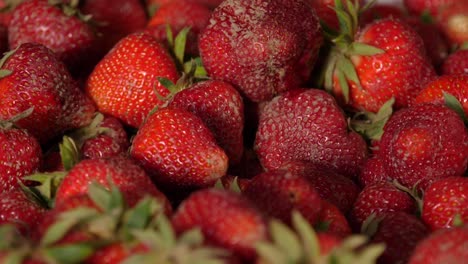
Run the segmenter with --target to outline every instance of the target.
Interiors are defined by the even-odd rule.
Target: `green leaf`
[[[16,53],[16,52],[20,46],[18,46],[18,47],[14,49],[4,53],[3,57],[0,60],[0,68],[4,66],[5,62],[15,53]],[[1,69],[4,70],[8,70],[6,69]]]
[[[282,264],[289,263],[285,256],[283,252],[279,251],[275,246],[267,242],[260,242],[255,245],[255,247],[256,251],[262,261],[260,262],[262,263],[275,264]]]
[[[174,47],[174,39],[173,32],[170,25],[168,24],[166,24],[166,35],[168,43],[170,47]]]
[[[184,60],[185,50],[187,40],[187,36],[190,30],[190,27],[184,27],[177,35],[175,39],[174,46],[174,53],[176,57],[176,59],[180,62],[180,66],[184,64]]]
[[[444,91],[443,94],[446,106],[450,108],[456,112],[462,119],[467,126],[468,124],[468,118],[464,111],[463,107],[456,97],[449,93]]]
[[[68,264],[75,264],[81,263],[88,258],[93,254],[95,250],[93,246],[89,244],[82,243],[80,244],[71,244],[46,248],[44,252],[47,256],[53,259],[55,263]]]
[[[320,249],[318,239],[316,234],[314,230],[306,219],[297,211],[293,211],[292,216],[292,222],[295,229],[299,235],[300,239],[301,239],[305,254],[306,254],[306,259],[313,262],[319,258],[320,254]]]
[[[14,250],[14,251],[7,254],[7,256],[4,256],[4,258],[2,264],[23,264],[29,252],[25,250]]]
[[[280,250],[288,255],[288,260],[294,263],[298,263],[301,259],[302,255],[302,250],[300,242],[298,238],[294,232],[281,222],[276,220],[272,220],[270,224],[270,233],[275,244]]]
[[[63,140],[62,141],[59,145],[60,154],[64,168],[67,171],[71,170],[80,160],[80,153],[78,148],[75,142],[72,138],[67,136],[63,136]]]
[[[361,83],[354,66],[351,60],[343,56],[343,57],[338,60],[337,64],[337,68],[344,73],[345,76],[347,80],[351,80],[353,82],[361,89],[362,89]]]
[[[355,263],[377,263],[377,259],[382,255],[385,250],[385,245],[382,243],[378,244],[374,244],[366,247],[358,256],[359,261]]]
[[[109,212],[112,209],[111,204],[111,199],[112,199],[110,191],[106,189],[103,185],[95,181],[92,181],[88,186],[88,192],[89,196],[93,201],[101,210]]]
[[[176,236],[170,221],[169,220],[164,214],[162,214],[157,218],[157,222],[158,232],[160,235],[165,246],[169,248],[175,245],[176,243]]]
[[[0,78],[3,78],[8,76],[11,75],[12,71],[10,70],[4,69],[0,69]]]
[[[125,227],[127,230],[136,229],[142,229],[146,228],[151,219],[151,217],[153,214],[152,207],[151,202],[152,204],[152,199],[149,198],[145,198],[139,202],[138,203],[135,207],[128,211],[127,216],[126,222],[125,223]]]
[[[349,102],[349,98],[350,88],[347,80],[342,70],[338,69],[335,72],[337,76],[340,87],[346,104],[347,103]]]
[[[179,239],[180,243],[187,244],[185,245],[192,246],[202,245],[204,239],[203,234],[200,229],[201,228],[194,228],[192,229],[187,231],[180,235]]]
[[[357,42],[353,42],[349,47],[349,49],[347,53],[349,55],[354,55],[369,56],[386,53],[383,49],[378,48],[374,46],[363,43]]]

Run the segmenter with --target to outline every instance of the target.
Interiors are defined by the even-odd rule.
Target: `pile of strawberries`
[[[267,264],[306,263],[371,263],[394,264],[467,263],[468,255],[468,1],[455,0],[406,0],[392,5],[359,0],[120,0],[2,0],[0,18],[0,52],[5,52],[0,67],[0,263],[16,264],[81,263],[168,263],[179,264],[244,263]]]

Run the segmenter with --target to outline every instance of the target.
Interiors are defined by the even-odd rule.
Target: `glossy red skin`
[[[244,106],[242,97],[236,89],[228,83],[214,80],[207,80],[209,81],[200,82],[176,94],[170,102],[168,106],[187,110],[193,113],[202,119],[207,127],[211,130],[219,146],[222,147],[228,156],[230,165],[238,164],[241,160],[244,149],[243,139],[244,117]]]
[[[33,42],[42,44],[54,51],[61,60],[65,62],[70,69],[82,67],[86,63],[86,59],[92,60],[92,51],[95,40],[95,35],[90,26],[75,16],[67,16],[60,8],[50,5],[47,1],[41,0],[34,0],[32,1],[25,1],[14,9],[8,29],[8,36],[10,49],[14,49],[23,43]]]
[[[322,90],[314,89],[294,89],[276,97],[271,101],[266,103],[260,114],[259,125],[255,142],[255,150],[263,167],[268,170],[278,168],[289,161],[298,161],[311,162],[325,169],[333,170],[348,177],[353,178],[358,175],[368,154],[366,144],[362,137],[356,133],[348,131],[346,119],[342,110],[331,95]]]
[[[32,230],[34,230],[38,222],[42,218],[46,211],[46,209],[41,207],[29,200],[22,190],[16,189],[17,190],[8,191],[1,193],[0,206],[0,225],[8,223],[14,224],[22,234],[29,235]]]
[[[0,80],[0,119],[6,120],[33,107],[33,113],[15,123],[19,127],[26,129],[43,144],[58,136],[62,135],[64,131],[84,126],[90,123],[95,110],[91,100],[84,95],[63,64],[51,50],[40,44],[28,43],[21,45],[7,60],[2,68],[13,72]]]
[[[441,11],[436,18],[436,22],[444,33],[448,40],[451,45],[456,47],[462,45],[468,41],[468,30],[467,26],[468,22],[468,2],[464,1],[454,1],[453,3],[441,9]]]
[[[304,218],[313,226],[317,223],[321,209],[321,198],[319,194],[304,176],[282,169],[278,169],[262,173],[252,178],[242,191],[242,194],[249,198],[258,208],[268,216],[279,219],[291,225],[291,215],[293,210],[299,211]]]
[[[145,124],[139,130],[133,140],[130,152],[131,156],[141,164],[146,171],[150,174],[157,185],[166,190],[194,189],[213,186],[216,181],[226,174],[228,166],[228,158],[222,149],[218,146],[212,133],[205,125],[201,119],[194,114],[186,110],[175,108],[165,108],[157,111],[149,117]]]
[[[248,98],[254,102],[267,101],[279,93],[298,87],[308,79],[323,39],[318,19],[314,11],[307,2],[290,0],[286,1],[270,0],[246,1],[240,0],[226,0],[213,11],[209,24],[201,34],[199,43],[200,55],[209,76],[232,83],[237,88]]]
[[[378,20],[373,22],[364,27],[357,35],[355,39],[357,43],[362,43],[376,47],[385,51],[385,53],[368,56],[361,56],[355,55],[351,57],[352,61],[355,66],[362,89],[349,80],[350,90],[348,107],[360,111],[378,112],[382,105],[393,97],[395,98],[394,108],[398,109],[408,106],[411,101],[420,91],[426,84],[436,76],[435,71],[430,61],[424,51],[424,44],[418,33],[402,21],[390,18]],[[344,99],[340,86],[335,76],[334,87],[334,93],[342,103]]]
[[[433,16],[436,16],[440,11],[442,9],[447,5],[450,5],[457,2],[459,0],[403,0],[403,2],[405,6],[409,12],[416,15],[420,15],[427,11]]]
[[[468,49],[462,50],[464,49],[461,49],[454,52],[447,57],[443,63],[441,68],[442,70],[442,74],[444,75],[461,74],[468,74]]]
[[[367,160],[360,175],[359,176],[358,180],[359,182],[362,187],[378,182],[384,181],[388,181],[390,180],[385,171],[384,165],[381,159],[377,156],[373,156]]]
[[[395,112],[386,124],[379,146],[379,153],[385,166],[385,170],[390,179],[395,179],[408,188],[412,188],[417,184],[423,190],[431,181],[455,175],[463,175],[468,165],[468,132],[462,120],[454,111],[443,105],[429,104],[417,105]]]
[[[458,74],[454,75],[444,75],[440,76],[427,84],[414,100],[412,104],[432,103],[441,104],[445,104],[444,92],[448,93],[454,96],[460,103],[466,115],[468,116],[468,74]]]
[[[322,208],[319,216],[318,223],[324,223],[327,225],[327,229],[323,232],[330,234],[334,234],[333,235],[340,238],[344,238],[352,234],[352,231],[347,219],[341,210],[333,204],[325,200],[322,200]],[[319,229],[318,231],[320,234],[321,232]]]
[[[29,133],[25,130],[17,129],[0,129],[0,193],[19,188],[19,182],[22,182],[23,177],[31,174],[39,169],[42,159],[42,151],[39,142]]]
[[[463,227],[438,230],[432,233],[418,244],[414,250],[408,262],[410,264],[427,264],[450,263],[464,263],[468,258],[468,252],[466,249],[466,241],[468,241],[468,226],[464,225]]]
[[[74,166],[68,173],[62,181],[56,193],[55,203],[59,204],[66,201],[67,198],[74,196],[88,193],[88,186],[94,181],[109,188],[109,180],[111,180],[121,191],[128,205],[133,206],[141,199],[148,195],[156,198],[163,202],[168,213],[170,212],[170,207],[166,197],[158,189],[152,182],[150,178],[141,167],[138,166],[134,161],[127,157],[123,156],[117,156],[112,158],[100,159],[93,159],[83,160]]]
[[[450,228],[455,226],[453,222],[456,215],[458,215],[464,224],[468,222],[468,178],[464,177],[449,177],[434,182],[428,187],[424,193],[423,199],[422,218],[427,225],[433,230],[444,228]]]
[[[187,53],[193,55],[198,55],[198,40],[199,34],[208,24],[211,14],[211,10],[206,6],[200,3],[185,1],[173,1],[173,2],[165,4],[159,7],[148,23],[147,29],[145,31],[153,36],[162,43],[167,43],[167,37],[166,26],[170,25],[174,38],[184,27],[191,27],[187,37],[186,50]]]
[[[365,220],[374,213],[377,216],[381,216],[391,212],[399,211],[411,214],[416,211],[416,204],[410,195],[396,188],[392,183],[386,182],[378,182],[366,186],[360,193],[355,202],[351,213],[352,217],[352,223],[360,227]]]
[[[253,206],[249,200],[239,194],[225,190],[211,189],[205,189],[193,193],[185,200],[181,204],[173,215],[172,222],[175,230],[179,233],[198,227],[204,235],[207,243],[223,247],[231,251],[235,254],[243,258],[251,260],[254,255],[254,244],[266,238],[267,234],[267,228],[264,220],[259,211]]]
[[[105,114],[113,116],[120,119],[125,124],[134,127],[139,127],[143,122],[146,117],[154,107],[163,105],[161,101],[157,96],[156,92],[163,96],[167,95],[168,91],[156,78],[163,77],[168,79],[175,83],[179,77],[175,64],[166,48],[152,37],[146,34],[140,33],[134,33],[122,39],[96,66],[87,81],[85,90],[90,97],[95,103],[99,111]]]
[[[377,264],[383,264],[406,263],[411,255],[412,252],[419,242],[425,238],[430,232],[423,222],[415,216],[402,212],[392,212],[385,215],[383,219],[379,222],[377,232],[372,236],[371,243],[385,243],[386,247],[384,252],[378,259]]]

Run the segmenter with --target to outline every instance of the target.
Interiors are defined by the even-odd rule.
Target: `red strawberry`
[[[468,165],[468,131],[464,125],[462,120],[454,111],[443,105],[427,104],[417,105],[395,112],[386,124],[379,146],[379,154],[385,167],[385,171],[391,179],[395,179],[406,187],[411,188],[416,184],[423,189],[430,182],[436,179],[457,175],[463,175]]]
[[[468,185],[468,178],[462,177],[449,177],[434,182],[425,190],[423,198],[422,218],[427,225],[432,229],[449,228],[456,225],[455,221],[461,220],[464,224],[468,222],[468,197],[467,193]],[[459,220],[455,220],[458,216]]]
[[[135,127],[139,127],[152,109],[162,103],[158,97],[158,94],[164,96],[169,92],[161,85],[157,79],[159,77],[163,77],[175,82],[178,78],[178,73],[175,65],[167,50],[162,45],[149,35],[141,33],[136,33],[128,36],[121,40],[97,65],[87,80],[86,91],[96,104],[100,112],[113,116],[121,120],[126,124]]]
[[[256,102],[268,100],[277,94],[300,86],[308,79],[322,42],[322,36],[318,19],[314,11],[306,1],[292,1],[266,0],[258,1],[226,0],[213,11],[209,24],[201,34],[199,44],[201,58],[209,76],[232,83],[249,99]]]
[[[332,253],[335,248],[339,247],[343,241],[344,240],[340,237],[330,233],[319,232],[318,234],[317,232],[317,239],[320,246],[320,254],[323,255],[327,255]]]
[[[464,111],[467,116],[468,114],[468,74],[459,74],[457,75],[444,75],[440,76],[427,84],[425,87],[414,100],[412,104],[418,104],[430,102],[432,103],[443,104],[445,103],[444,97],[444,93],[448,93],[454,96],[461,104]]]
[[[449,5],[444,6],[441,10],[436,18],[436,22],[445,34],[451,44],[455,46],[460,46],[467,42],[468,42],[468,29],[467,25],[468,21],[468,2],[464,1],[455,1]]]
[[[332,234],[337,237],[344,238],[351,235],[352,231],[347,219],[343,213],[334,205],[326,200],[322,200],[321,205],[322,203],[322,208],[319,215],[318,223],[316,226],[317,231],[320,233]],[[321,229],[325,229],[322,231]]]
[[[51,50],[40,44],[28,43],[20,45],[18,49],[7,55],[6,61],[1,68],[4,72],[10,74],[0,79],[0,119],[7,119],[30,108],[34,108],[34,113],[14,123],[19,127],[25,128],[38,139],[41,143],[45,143],[67,130],[84,126],[89,124],[95,109],[91,102],[80,90],[76,83],[72,78],[62,62],[58,60],[56,56]]]
[[[67,13],[61,9],[63,4],[55,6],[44,0],[33,0],[23,2],[14,9],[8,29],[8,34],[10,49],[14,49],[23,43],[33,42],[42,44],[52,50],[71,69],[77,70],[84,66],[84,63],[92,62],[92,54],[95,37],[93,30],[83,21],[75,15]]]
[[[268,170],[278,168],[287,162],[294,161],[300,161],[311,162],[325,169],[333,170],[348,177],[354,177],[358,175],[367,156],[367,145],[361,136],[354,132],[349,131],[344,114],[332,96],[321,90],[315,89],[294,89],[276,97],[271,101],[266,103],[260,115],[259,126],[256,137],[255,149],[259,159],[264,168]]]
[[[182,109],[172,108],[164,108],[152,114],[142,126],[133,140],[130,152],[132,157],[138,161],[153,178],[158,186],[166,190],[171,190],[190,189],[212,186],[219,179],[226,174],[228,166],[228,158],[222,149],[217,145],[214,137],[210,130],[206,127],[202,120],[190,112]]]
[[[309,1],[312,7],[313,7],[322,23],[324,23],[329,27],[335,30],[339,29],[339,23],[337,15],[334,9],[332,9],[336,7],[335,2],[336,4],[335,0],[309,0],[308,3]],[[362,4],[366,1],[362,0],[359,0],[359,4]]]
[[[360,17],[360,22],[359,20],[360,25],[364,26],[376,20],[393,17],[394,18],[401,18],[405,17],[404,10],[399,6],[394,4],[388,3],[382,3],[376,2],[371,6],[363,11]]]
[[[291,214],[293,210],[297,210],[312,225],[316,224],[321,210],[321,199],[318,193],[312,185],[308,182],[307,178],[299,174],[282,169],[278,169],[262,173],[252,178],[242,192],[247,197],[263,212],[267,215],[281,220],[289,224],[291,223]]]
[[[410,195],[400,190],[391,183],[389,182],[378,182],[365,186],[364,188],[360,193],[355,202],[352,211],[352,220],[359,228],[365,220],[373,214],[377,216],[385,215],[389,212],[400,211],[411,214],[416,211],[416,202],[412,199]]]
[[[256,243],[266,238],[266,225],[261,215],[252,205],[249,201],[239,194],[224,190],[212,189],[204,189],[191,194],[187,199],[182,202],[173,216],[172,222],[176,231],[180,233],[196,227],[200,228],[206,239],[207,243],[216,245],[227,249],[244,258],[251,259],[254,255],[254,247]]]
[[[468,74],[468,49],[459,49],[453,53],[448,56],[444,61],[441,68],[442,68],[442,74],[446,75],[459,74]]]
[[[468,258],[468,252],[466,249],[466,244],[468,240],[468,226],[462,226],[464,227],[438,230],[432,233],[418,244],[414,250],[408,262],[410,264],[432,264],[447,263],[460,264],[465,263]]]
[[[406,263],[417,244],[429,234],[429,231],[425,225],[415,216],[402,212],[391,212],[384,215],[382,219],[378,222],[378,226],[376,231],[372,236],[371,243],[385,243],[385,250],[376,263],[383,264]]]
[[[243,145],[244,109],[243,100],[238,91],[228,83],[220,81],[210,80],[199,82],[190,87],[179,92],[175,95],[169,103],[169,107],[173,107],[187,110],[194,113],[203,120],[205,124],[212,132],[219,146],[223,148],[229,159],[230,165],[238,164],[241,160],[243,152]]]
[[[145,31],[153,36],[162,43],[167,43],[167,38],[166,27],[169,25],[174,36],[180,32],[184,28],[189,26],[190,30],[187,37],[186,48],[187,53],[193,55],[198,55],[198,38],[199,34],[207,25],[212,11],[206,6],[200,3],[186,0],[179,0],[160,6],[151,18]]]
[[[442,8],[443,8],[448,5],[450,5],[457,2],[459,0],[403,0],[403,3],[410,13],[417,15],[421,15],[425,12],[427,12],[431,15],[434,16],[438,14]]]
[[[86,260],[86,264],[112,264],[121,263],[131,256],[139,253],[148,251],[148,247],[143,244],[139,243],[132,245],[128,245],[120,242],[117,242],[101,248],[96,251],[91,257]]]
[[[185,0],[185,1],[193,3],[202,4],[212,9],[213,9],[219,5],[223,0]],[[181,0],[148,0],[147,2],[148,6],[156,8],[160,7],[160,6],[168,4],[173,3],[180,1]]]
[[[384,181],[388,181],[390,180],[385,171],[385,167],[382,161],[383,160],[377,157],[379,156],[374,156],[369,159],[366,162],[358,179],[361,186],[366,186],[377,182]]]

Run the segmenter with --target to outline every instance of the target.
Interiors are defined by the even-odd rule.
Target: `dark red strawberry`
[[[448,56],[443,63],[441,69],[442,67],[442,74],[446,75],[459,74],[468,74],[468,49],[459,49],[453,53]]]
[[[223,247],[246,259],[251,259],[254,255],[254,247],[256,243],[266,238],[267,229],[263,218],[259,212],[254,208],[250,201],[239,194],[224,190],[212,189],[204,189],[191,194],[187,199],[182,202],[173,216],[172,220],[175,230],[179,233],[196,227],[200,228],[206,239],[207,243]]]
[[[248,98],[256,102],[268,100],[279,93],[298,87],[308,79],[322,43],[322,36],[318,19],[314,11],[306,1],[289,1],[267,0],[258,1],[226,0],[213,11],[209,24],[201,34],[199,44],[201,58],[209,76],[232,83]]]
[[[464,1],[453,1],[453,2],[443,7],[440,11],[435,20],[447,38],[449,42],[452,46],[461,46],[468,41],[468,27],[466,26],[468,22],[468,2]]]
[[[359,176],[359,182],[362,187],[378,182],[383,181],[388,181],[391,179],[386,175],[385,168],[385,167],[381,159],[377,156],[373,156],[367,160],[360,175]]]
[[[321,23],[325,23],[325,25],[335,30],[339,30],[339,23],[337,15],[334,9],[336,6],[336,1],[334,0],[308,0],[308,1],[311,5],[317,14],[317,15],[321,21]],[[363,5],[362,4],[366,1],[362,0],[359,0],[359,4]]]
[[[135,127],[139,127],[153,108],[163,104],[157,95],[165,96],[169,93],[156,78],[163,77],[168,79],[175,83],[179,77],[176,67],[167,50],[157,41],[152,37],[146,34],[140,33],[136,33],[123,38],[97,65],[87,80],[86,91],[96,104],[100,112],[120,119],[127,125]]]
[[[231,84],[221,81],[210,80],[199,82],[190,87],[179,92],[173,97],[168,106],[187,110],[192,112],[203,120],[205,124],[212,132],[219,146],[222,147],[228,156],[230,165],[238,164],[241,160],[244,151],[243,146],[244,110],[243,99],[237,90]]]
[[[468,178],[464,177],[449,177],[434,182],[425,190],[423,198],[422,218],[427,225],[432,229],[449,228],[458,225],[457,221],[463,223],[468,223],[468,198],[467,194],[468,186]]]
[[[93,104],[81,91],[63,64],[51,50],[40,44],[28,43],[20,45],[18,49],[7,55],[6,61],[0,69],[7,75],[0,79],[0,119],[8,119],[33,107],[32,114],[14,123],[19,127],[26,129],[42,143],[45,143],[68,130],[84,126],[90,123],[95,110]]]
[[[322,204],[322,208],[320,212],[318,221],[316,225],[316,228],[319,233],[333,234],[335,236],[340,238],[344,238],[351,235],[352,231],[347,219],[343,213],[333,204],[323,199],[321,203]]]
[[[460,264],[465,263],[468,258],[468,252],[466,249],[466,243],[468,240],[468,226],[466,225],[459,228],[444,229],[433,232],[419,243],[414,250],[408,262],[410,264],[430,264],[449,263]]]
[[[441,9],[448,5],[450,5],[457,2],[459,0],[403,0],[404,5],[409,12],[416,15],[421,15],[427,12],[431,15],[436,16],[439,12],[440,14]]]
[[[332,96],[321,90],[315,89],[294,89],[276,97],[271,101],[266,103],[260,114],[259,126],[256,137],[255,149],[259,159],[264,168],[268,170],[278,168],[290,161],[301,161],[310,162],[325,169],[333,170],[343,175],[353,178],[358,175],[367,156],[367,146],[363,138],[356,133],[348,130],[347,122],[343,112]]]
[[[186,110],[174,108],[164,108],[151,115],[142,126],[133,140],[130,152],[131,156],[138,161],[158,185],[166,191],[171,190],[171,194],[177,194],[176,190],[183,190],[213,186],[216,181],[226,174],[228,166],[228,159],[225,153],[217,144],[213,135],[200,118]]]

